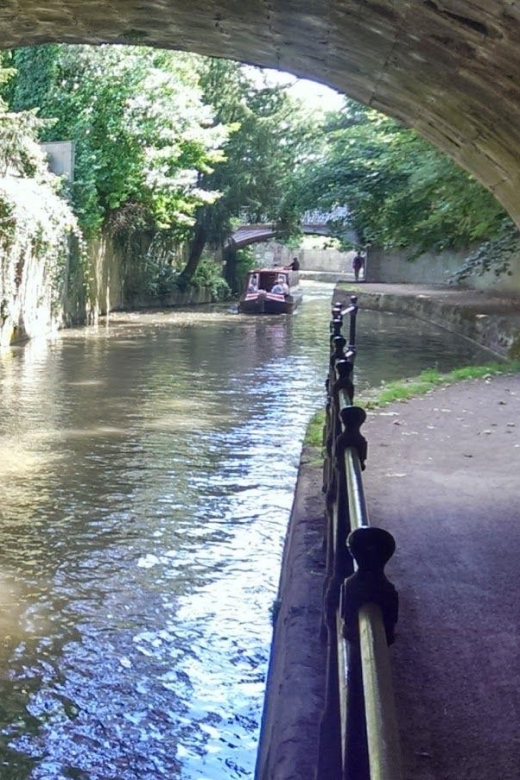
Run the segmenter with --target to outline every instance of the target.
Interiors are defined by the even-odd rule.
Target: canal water
[[[253,776],[271,632],[270,608],[276,595],[283,540],[290,512],[303,436],[311,414],[323,405],[331,285],[307,285],[304,303],[295,317],[246,317],[223,307],[118,315],[99,328],[63,332],[53,341],[35,342],[0,354],[0,777],[4,780],[231,780]],[[490,354],[422,322],[379,313],[361,312],[358,325],[357,386],[417,373],[430,365],[442,369],[490,359]]]

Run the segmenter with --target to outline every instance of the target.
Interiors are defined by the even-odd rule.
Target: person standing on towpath
[[[364,268],[365,262],[364,258],[359,251],[358,251],[354,257],[352,262],[354,273],[356,283],[359,279],[360,271]]]

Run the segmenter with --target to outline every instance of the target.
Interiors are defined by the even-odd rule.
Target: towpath
[[[520,776],[520,452],[520,375],[507,375],[440,387],[425,396],[370,412],[363,430],[370,446],[364,481],[371,523],[385,528],[395,536],[398,549],[386,572],[399,591],[401,608],[396,641],[391,651],[406,780],[518,780]],[[304,452],[286,548],[257,780],[312,780],[317,751],[320,714],[323,703],[323,650],[318,635],[323,566],[320,547],[322,515],[320,466],[309,452]],[[516,325],[520,304],[513,298],[498,299],[480,294],[392,285],[391,295],[426,295],[443,302],[449,297],[454,308],[478,307],[474,314],[494,314]],[[388,295],[391,286],[366,285],[367,293]]]
[[[520,776],[520,388],[520,375],[470,381],[442,388],[408,402],[393,405],[371,413],[364,430],[371,450],[364,481],[371,523],[388,529],[395,537],[399,550],[386,571],[400,593],[398,638],[392,652],[396,696],[407,780],[517,780]]]

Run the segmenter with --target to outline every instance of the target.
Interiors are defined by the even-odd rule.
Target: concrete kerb
[[[360,295],[360,303],[364,308],[408,314],[429,322],[470,339],[506,358],[517,359],[520,354],[520,298],[508,297],[501,298],[474,291],[449,288],[422,287],[415,285],[387,285],[373,284],[351,285],[340,283],[335,288],[333,296],[335,300],[346,300],[352,294]]]
[[[322,598],[325,576],[324,545],[324,499],[322,491],[322,465],[316,464],[315,451],[303,446],[294,500],[285,543],[278,594],[273,611],[273,636],[255,778],[259,780],[313,780],[317,763],[319,730],[322,712],[324,711],[326,648],[320,637]]]

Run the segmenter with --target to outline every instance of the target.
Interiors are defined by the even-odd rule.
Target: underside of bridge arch
[[[286,234],[283,229],[277,230],[268,227],[264,225],[245,225],[240,227],[232,234],[230,243],[235,250],[257,243],[262,243],[274,239],[283,239]],[[301,232],[306,235],[326,237],[331,235],[331,230],[327,224],[319,225],[300,225]],[[359,239],[354,231],[347,231],[344,236],[352,245],[356,245]]]
[[[70,43],[130,43],[185,50],[277,68],[327,84],[404,122],[451,156],[491,190],[520,226],[520,3],[515,0],[291,0],[143,0],[6,0],[0,4],[0,24],[3,48],[55,41]]]

